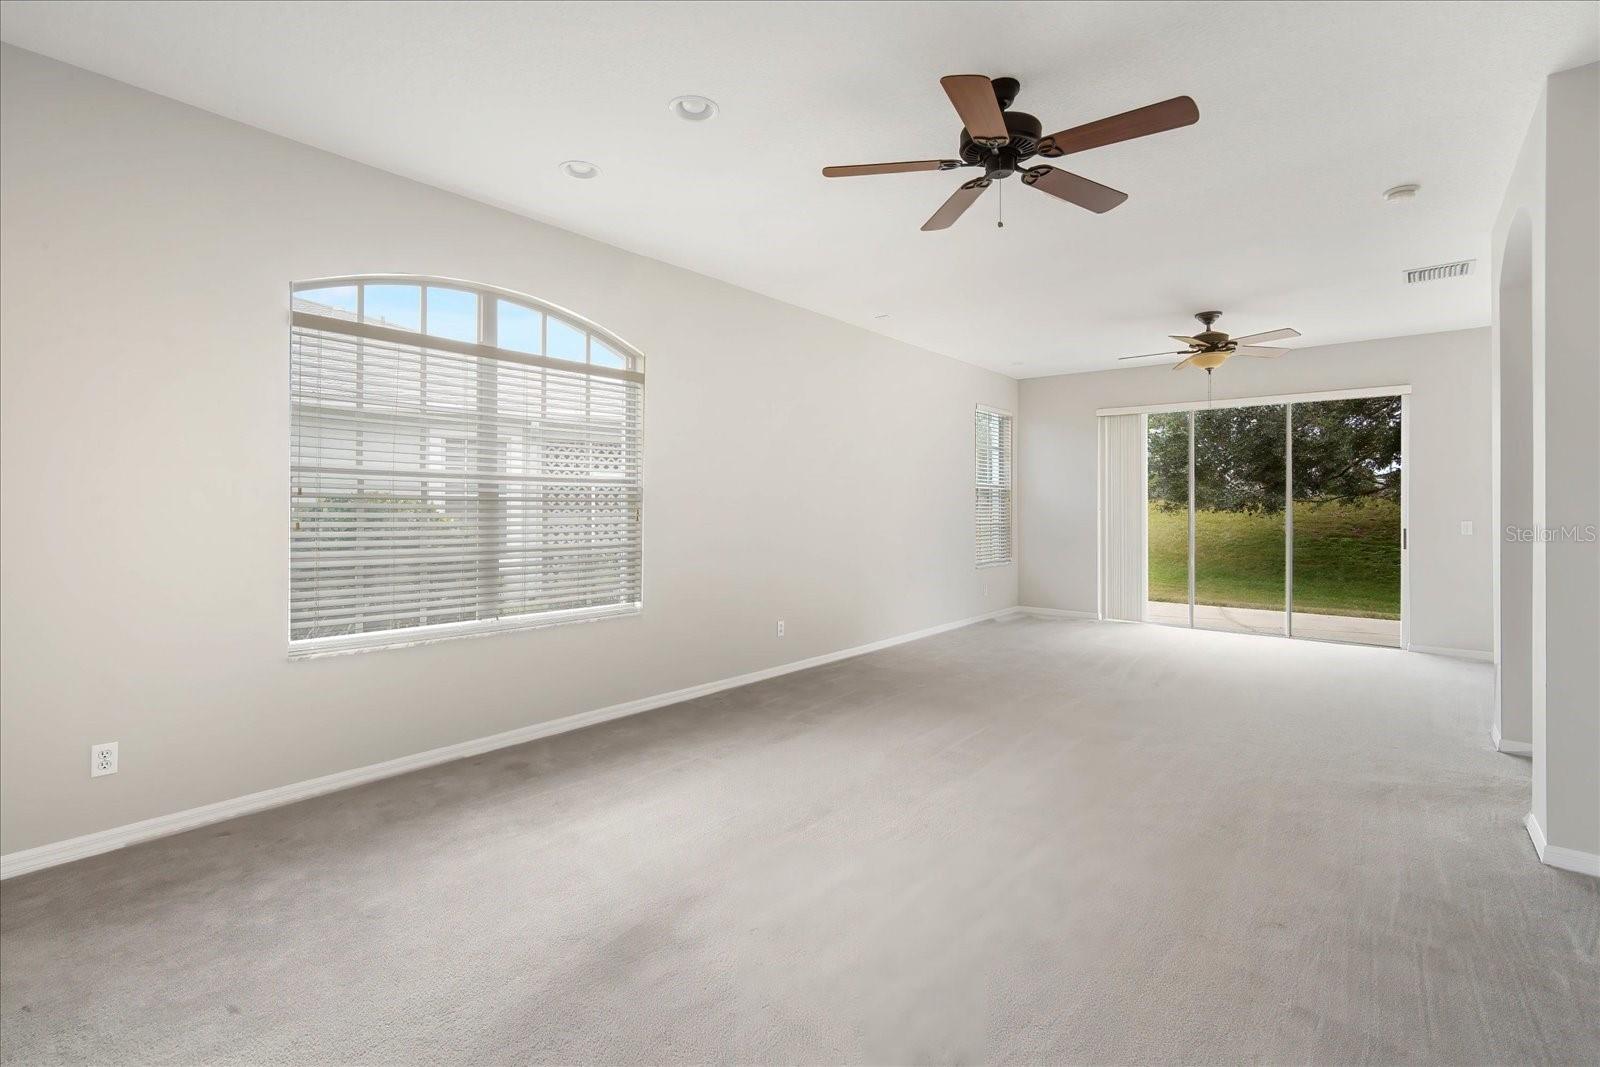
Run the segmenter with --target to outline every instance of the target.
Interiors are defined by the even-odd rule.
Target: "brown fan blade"
[[[1265,358],[1273,358],[1285,354],[1287,350],[1267,347],[1253,346],[1239,346],[1233,350],[1233,355],[1238,355]]]
[[[981,145],[995,147],[1008,144],[1010,137],[991,79],[982,75],[952,75],[941,78],[940,82],[972,140]]]
[[[1196,104],[1190,97],[1181,96],[1089,123],[1047,136],[1039,143],[1038,154],[1047,157],[1057,157],[1194,124],[1199,116]]]
[[[1022,180],[1025,184],[1072,203],[1096,213],[1104,213],[1118,206],[1128,198],[1128,194],[1097,183],[1078,175],[1048,166],[1036,166],[1022,173]]]
[[[924,231],[942,230],[952,225],[971,205],[991,183],[987,177],[970,180],[960,186],[920,229]]]
[[[925,171],[939,171],[955,169],[963,165],[958,160],[925,160],[874,164],[834,166],[824,167],[822,171],[823,176],[832,178],[839,177]]]
[[[1151,358],[1176,354],[1189,354],[1189,349],[1165,352],[1137,355],[1132,356],[1118,357],[1119,361],[1123,360]]]
[[[1301,336],[1297,330],[1285,328],[1231,339],[1238,345],[1249,345],[1261,342],[1289,339]]]
[[[1169,335],[1170,338],[1184,344],[1203,348],[1205,343],[1191,337],[1180,335]]]
[[[1189,365],[1193,360],[1193,356],[1191,356],[1176,364],[1174,364],[1172,369],[1177,370]]]

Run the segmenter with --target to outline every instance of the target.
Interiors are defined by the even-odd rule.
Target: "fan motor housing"
[[[991,177],[1004,177],[1014,172],[1017,163],[1036,154],[1042,135],[1042,125],[1039,119],[1027,113],[1007,111],[1003,113],[1010,139],[1007,145],[995,149],[974,143],[965,128],[961,131],[959,153],[961,159],[967,164],[1000,164],[989,168]]]

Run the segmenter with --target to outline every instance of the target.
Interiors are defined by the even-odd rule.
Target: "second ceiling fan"
[[[1190,97],[1181,96],[1042,137],[1041,120],[1027,113],[1008,111],[1021,85],[1014,77],[992,79],[982,75],[950,75],[940,81],[963,124],[959,142],[960,158],[824,167],[823,176],[838,177],[982,167],[985,173],[964,183],[921,227],[924,231],[948,229],[994,182],[1020,172],[1022,183],[1100,214],[1125,202],[1128,194],[1047,164],[1025,166],[1034,155],[1054,158],[1193,124],[1199,119],[1197,106]]]
[[[1194,335],[1169,335],[1171,339],[1187,346],[1179,350],[1120,357],[1119,360],[1144,359],[1183,354],[1186,358],[1173,365],[1174,371],[1190,365],[1205,369],[1209,373],[1235,355],[1263,358],[1277,358],[1287,350],[1263,346],[1262,342],[1292,339],[1302,335],[1294,328],[1284,328],[1233,338],[1229,334],[1213,329],[1222,312],[1213,310],[1198,313],[1194,316],[1206,329]]]

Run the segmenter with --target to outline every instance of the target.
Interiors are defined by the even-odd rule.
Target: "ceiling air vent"
[[[1416,284],[1451,278],[1467,276],[1471,273],[1475,260],[1465,260],[1445,264],[1406,270],[1406,284]]]

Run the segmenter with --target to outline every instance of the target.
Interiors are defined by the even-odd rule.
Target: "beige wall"
[[[1548,82],[1547,143],[1544,395],[1545,419],[1544,507],[1534,515],[1549,528],[1600,529],[1600,63],[1552,75]],[[1600,643],[1600,544],[1588,540],[1551,542],[1545,548],[1547,654],[1544,720],[1546,833],[1552,845],[1585,855],[1589,872],[1600,876]]]
[[[1530,127],[1493,231],[1492,259],[1496,272],[1495,342],[1493,356],[1495,432],[1503,459],[1495,474],[1503,525],[1520,524],[1548,530],[1593,530],[1600,526],[1600,250],[1600,63],[1551,75]],[[1527,709],[1533,759],[1531,813],[1535,842],[1546,837],[1545,862],[1600,874],[1600,628],[1600,544],[1581,540],[1536,541],[1527,549],[1503,544],[1497,563],[1501,705],[1506,730],[1522,725],[1513,715]],[[1520,302],[1506,298],[1526,286],[1527,323],[1519,322]]]
[[[0,345],[3,634],[0,692],[0,852],[21,849],[554,718],[846,648],[1015,604],[1015,568],[974,569],[972,407],[1016,408],[1016,382],[709,279],[370,169],[9,47],[3,51]],[[578,311],[638,345],[647,356],[643,614],[638,617],[296,663],[286,661],[288,427],[286,290],[292,280],[370,271],[448,275],[512,288]],[[89,745],[119,740],[121,772],[90,780]]]
[[[1406,456],[1410,549],[1410,638],[1413,645],[1487,654],[1492,640],[1489,401],[1489,330],[1482,329],[1301,349],[1278,360],[1234,359],[1215,372],[1214,392],[1218,399],[1408,384],[1414,387],[1408,405],[1409,450]],[[1088,612],[1096,610],[1096,409],[1194,401],[1205,397],[1204,374],[1158,366],[1024,380],[1020,386],[1020,511],[1023,550],[1019,599],[1026,606]],[[1459,533],[1464,519],[1475,524],[1472,536]]]

